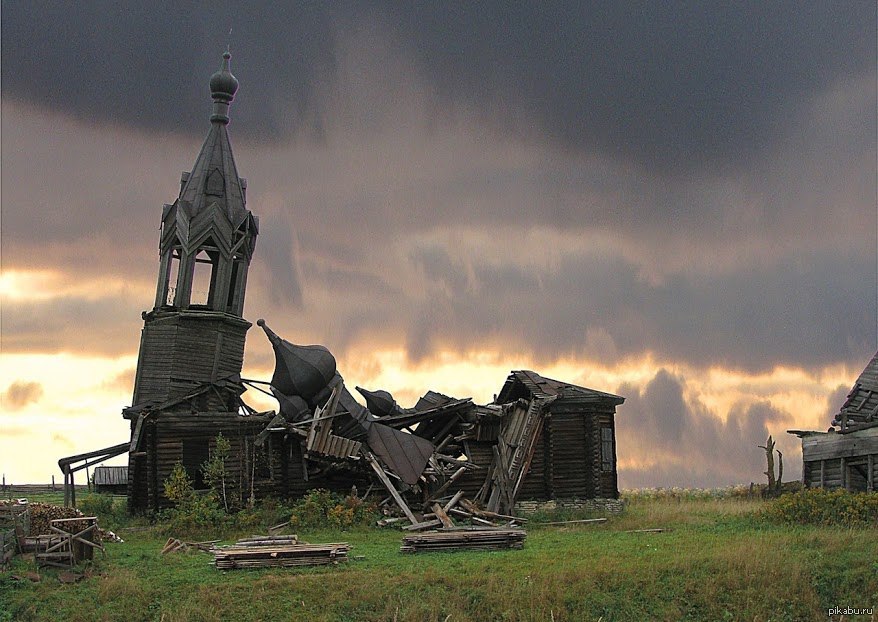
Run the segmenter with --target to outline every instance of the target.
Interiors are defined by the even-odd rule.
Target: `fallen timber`
[[[330,543],[326,544],[294,544],[263,546],[236,546],[214,549],[215,563],[216,568],[225,570],[234,569],[277,567],[288,567],[322,565],[336,564],[347,560],[350,545],[346,543]]]
[[[413,553],[445,551],[521,549],[526,538],[526,531],[519,529],[479,529],[460,529],[422,533],[404,536],[400,550],[403,553]]]
[[[219,569],[230,569],[307,566],[334,564],[346,560],[350,546],[346,543],[310,544],[299,542],[297,534],[289,535],[256,535],[238,540],[235,544],[223,547],[215,547],[211,550],[215,558],[215,566]]]

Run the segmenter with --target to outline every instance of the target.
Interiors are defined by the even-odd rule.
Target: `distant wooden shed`
[[[99,466],[94,468],[93,477],[93,483],[96,492],[118,494],[126,494],[128,483],[128,466]]]
[[[875,491],[878,487],[878,353],[876,353],[859,377],[832,422],[833,427],[827,432],[792,430],[788,432],[802,438],[803,472],[802,480],[805,487],[843,488],[852,491]]]

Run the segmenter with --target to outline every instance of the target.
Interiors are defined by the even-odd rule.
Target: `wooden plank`
[[[437,519],[439,519],[444,528],[453,528],[454,524],[443,508],[438,503],[434,503],[432,507]]]
[[[451,498],[452,499],[443,506],[443,510],[447,512],[454,507],[463,496],[465,491],[460,490]]]
[[[441,487],[434,492],[425,504],[425,507],[428,507],[429,503],[433,500],[441,497],[444,492],[450,488],[452,484],[460,478],[466,471],[466,467],[460,467]]]
[[[413,525],[419,522],[392,483],[384,470],[371,452],[366,452],[365,457],[370,464],[381,482],[390,493],[394,500]]]

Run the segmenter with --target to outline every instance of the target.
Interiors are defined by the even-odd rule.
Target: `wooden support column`
[[[70,483],[70,489],[71,495],[70,497],[71,507],[76,508],[76,497],[74,476],[74,472],[71,470],[69,471]]]
[[[875,491],[875,478],[874,474],[875,468],[875,456],[871,454],[867,457],[868,478],[867,481],[867,490],[871,492]]]
[[[371,453],[366,452],[365,457],[372,467],[379,479],[391,495],[400,508],[413,525],[418,523],[418,521],[392,483],[384,470]]]
[[[821,488],[825,487],[825,473],[826,461],[821,459],[820,464],[820,486]]]
[[[846,460],[843,456],[840,460],[840,477],[841,485],[845,490],[849,490],[848,481]]]

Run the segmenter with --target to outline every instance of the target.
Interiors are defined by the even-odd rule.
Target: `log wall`
[[[215,381],[241,372],[246,334],[251,324],[243,319],[222,313],[202,311],[183,311],[179,312],[154,312],[147,315],[142,332],[133,404],[141,404],[146,402],[161,403],[185,395],[197,384]],[[221,408],[226,406],[215,404]]]

